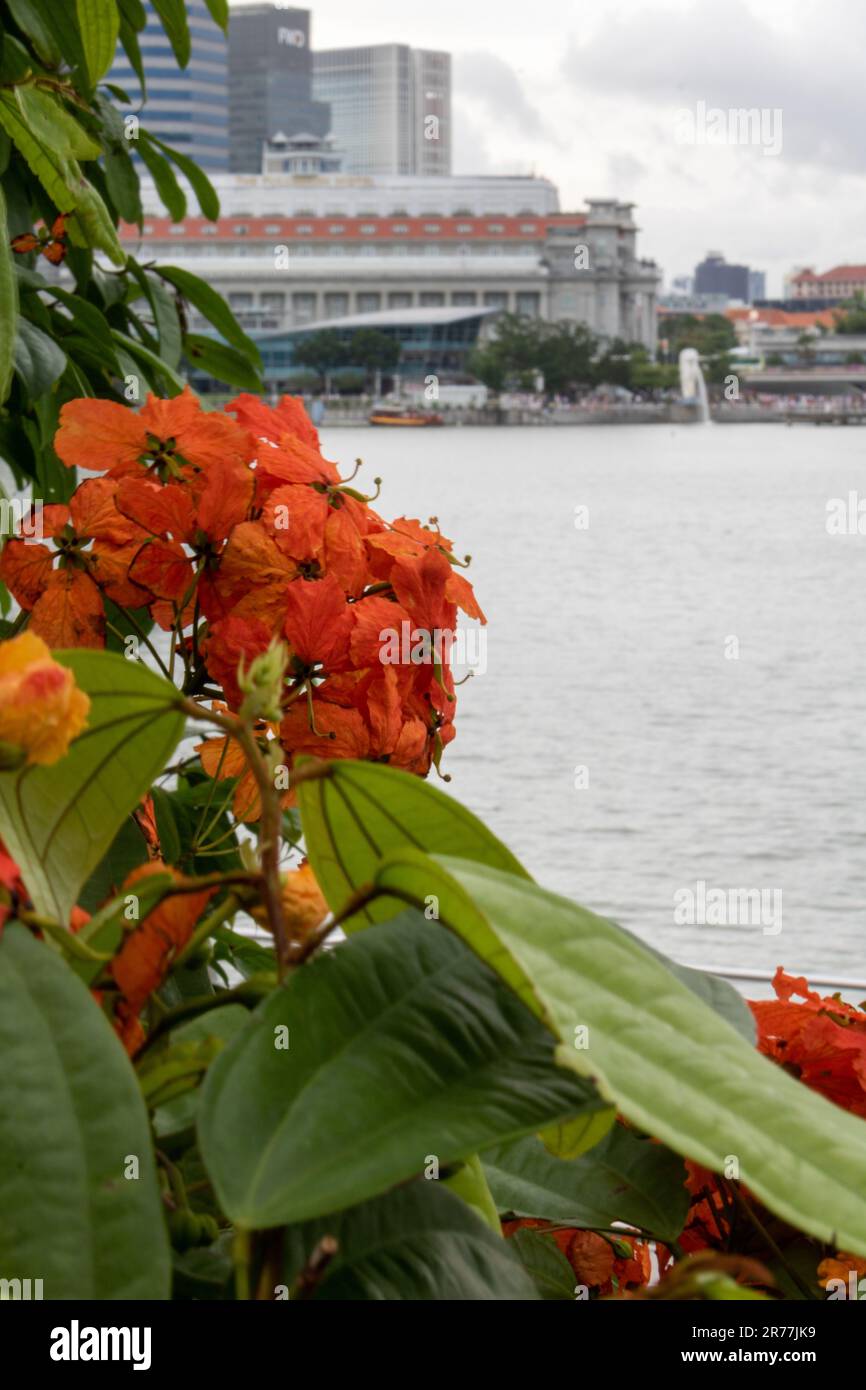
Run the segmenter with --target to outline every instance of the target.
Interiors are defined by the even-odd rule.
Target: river
[[[459,552],[474,555],[469,577],[488,616],[486,667],[459,691],[458,734],[443,762],[453,779],[448,789],[490,824],[541,882],[624,925],[681,961],[724,969],[790,970],[866,979],[866,812],[863,793],[866,764],[866,535],[828,535],[827,502],[866,486],[866,433],[857,429],[765,425],[406,430],[323,429],[323,452],[343,465],[366,460],[356,486],[383,476],[382,515],[437,516]]]

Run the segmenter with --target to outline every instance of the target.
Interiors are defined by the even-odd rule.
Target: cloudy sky
[[[544,173],[558,183],[564,207],[580,206],[587,196],[613,195],[636,202],[642,252],[660,263],[667,277],[690,270],[709,247],[769,272],[769,291],[780,293],[782,273],[796,263],[825,268],[837,263],[866,261],[866,3],[862,0],[611,0],[395,0],[312,0],[313,44],[318,48],[361,43],[397,41],[449,50],[454,56],[455,172],[528,172]],[[677,142],[677,114],[701,101],[709,107],[782,109],[782,154],[765,157],[761,145],[686,145]]]

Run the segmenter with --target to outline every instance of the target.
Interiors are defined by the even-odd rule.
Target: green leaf
[[[62,375],[67,365],[67,356],[53,339],[25,318],[19,318],[13,348],[15,370],[23,383],[32,401],[47,392]]]
[[[182,332],[176,301],[157,276],[151,273],[145,273],[143,277],[151,307],[160,345],[160,356],[175,370],[180,364],[182,348]]]
[[[541,1231],[522,1227],[509,1237],[510,1248],[515,1251],[524,1267],[532,1279],[542,1299],[549,1300],[574,1300],[575,1275],[568,1261],[551,1236]]]
[[[20,29],[29,39],[40,60],[50,66],[59,66],[62,56],[55,34],[37,5],[31,0],[8,0],[8,6],[13,18]]]
[[[146,74],[137,33],[127,20],[125,16],[121,11],[119,29],[119,38],[130,64],[138,79],[140,86],[140,99],[142,103],[146,101],[147,93]]]
[[[156,273],[173,285],[191,305],[201,313],[227,342],[249,356],[258,367],[262,364],[259,351],[252,339],[246,335],[225,299],[207,283],[188,271],[177,267],[160,264]]]
[[[112,349],[106,341],[110,334],[110,325],[98,307],[78,294],[67,291],[58,286],[45,283],[45,289],[69,311],[70,319],[66,321],[76,325],[100,350],[106,358],[107,364],[116,369],[118,365]]]
[[[53,35],[54,43],[68,65],[85,83],[87,78],[85,58],[74,5],[68,3],[58,4],[56,0],[29,0],[30,8],[38,12],[45,27]]]
[[[521,864],[484,824],[458,802],[417,777],[380,764],[342,761],[328,764],[323,776],[298,781],[297,793],[308,853],[330,907],[336,912],[344,907],[351,894],[370,880],[381,856],[405,844],[433,854],[453,855],[529,878]],[[656,957],[751,1041],[755,1040],[754,1019],[740,995],[726,982],[669,961],[658,952]],[[393,916],[393,905],[375,902],[342,924],[349,932],[369,922]]]
[[[561,1124],[548,1127],[538,1135],[548,1153],[560,1159],[574,1159],[587,1152],[603,1139],[611,1129],[616,1119],[616,1110],[614,1106],[593,1114],[578,1116]]]
[[[186,215],[187,205],[186,196],[179,184],[169,162],[154,147],[152,139],[145,130],[140,129],[137,147],[138,152],[153,179],[156,190],[172,221],[181,222]]]
[[[78,246],[103,250],[116,265],[125,266],[126,255],[119,241],[114,223],[99,192],[87,179],[79,176],[76,188],[75,216],[68,223],[70,240]]]
[[[170,43],[178,64],[181,68],[185,68],[189,62],[191,46],[185,0],[152,0],[153,8],[159,17]]]
[[[502,1235],[501,1225],[497,1209],[488,1185],[484,1168],[477,1154],[473,1154],[449,1177],[443,1179],[444,1186],[475,1210],[479,1216],[498,1237]]]
[[[76,186],[81,177],[80,170],[76,164],[55,150],[50,143],[42,143],[35,134],[21,101],[21,87],[16,87],[11,90],[0,90],[0,123],[26,161],[31,171],[40,182],[57,208],[63,211],[72,211],[77,203]]]
[[[134,165],[127,151],[122,148],[114,148],[105,155],[105,174],[109,194],[120,218],[129,223],[140,224],[143,218],[139,181]]]
[[[553,1065],[550,1036],[459,940],[414,914],[356,936],[295,973],[288,988],[279,990],[253,1013],[244,1031],[215,1062],[205,1084],[199,1123],[200,1149],[224,1211],[237,1223],[253,1229],[302,1220],[350,1206],[420,1172],[432,1154],[444,1165],[467,1158],[486,1142],[530,1132],[553,1120],[601,1106],[591,1088],[570,1086],[566,1071]]]
[[[172,160],[186,177],[196,195],[202,215],[209,220],[215,221],[219,218],[220,207],[218,195],[207,176],[194,161],[181,152],[163,142],[153,135],[149,134],[150,141]]]
[[[170,1087],[175,1079],[181,1080],[187,1071],[198,1080],[213,1060],[232,1038],[246,1026],[249,1011],[240,1004],[228,1003],[174,1028],[166,1045],[149,1050],[139,1071],[143,1091],[146,1097],[156,1097],[158,1103],[153,1122],[155,1131],[160,1138],[185,1132],[194,1124],[201,1093],[199,1085],[177,1087],[177,1095],[166,1099],[160,1088]]]
[[[119,17],[115,0],[76,0],[76,9],[89,79],[93,87],[105,75],[113,61],[118,39]]]
[[[259,393],[263,388],[259,375],[247,357],[234,348],[202,335],[187,333],[183,339],[184,354],[190,365],[229,385]]]
[[[207,7],[214,21],[224,32],[228,32],[229,14],[229,7],[228,0],[206,0]]]
[[[131,1066],[108,1022],[87,991],[53,950],[18,925],[9,925],[0,941],[0,1050],[5,1061],[0,1076],[0,1264],[5,1278],[42,1279],[44,1299],[160,1299],[169,1297],[169,1251],[153,1159],[147,1116]],[[132,1155],[139,1161],[136,1178],[125,1176]]]
[[[605,1230],[622,1221],[666,1242],[674,1241],[682,1231],[691,1199],[685,1184],[686,1174],[682,1160],[665,1148],[617,1124],[591,1151],[577,1159],[564,1160],[551,1156],[539,1141],[531,1137],[485,1151],[480,1155],[498,1212],[544,1219],[568,1226]]]
[[[91,160],[98,159],[102,153],[100,145],[90,135],[55,94],[36,87],[27,86],[16,89],[17,98],[33,135],[48,148],[67,158]]]
[[[173,397],[181,393],[187,385],[184,379],[156,354],[139,341],[116,329],[111,329],[111,336],[115,343],[143,365],[152,373],[157,373],[166,382],[166,394]]]
[[[135,32],[139,32],[145,27],[147,19],[146,11],[141,0],[118,0],[120,14]]]
[[[8,396],[14,370],[18,317],[18,290],[12,253],[9,246],[10,237],[7,222],[5,197],[0,186],[0,322],[3,326],[0,335],[0,405]]]
[[[403,846],[411,846],[431,853],[459,855],[525,877],[529,876],[511,852],[468,810],[458,802],[417,777],[379,764],[335,760],[327,765],[321,776],[297,782],[297,793],[308,856],[330,907],[338,912],[357,889],[370,880],[381,857]],[[376,903],[342,924],[347,931],[393,915],[393,905]]]
[[[484,866],[404,851],[385,860],[376,874],[377,888],[416,907],[432,892],[439,896],[441,920],[460,934],[563,1039],[557,1059],[593,1081],[626,1118],[685,1156],[719,1172],[731,1156],[737,1157],[741,1179],[773,1212],[809,1233],[853,1252],[866,1253],[866,1207],[861,1196],[866,1166],[866,1125],[795,1080],[755,1051],[728,1023],[707,1007],[652,954],[612,923],[530,883]],[[588,1029],[588,1048],[573,1047],[575,1027]]]
[[[536,1301],[539,1297],[534,1284],[514,1255],[510,1243],[496,1236],[465,1203],[434,1181],[420,1180],[338,1215],[284,1231],[284,1280],[291,1289],[321,1239],[328,1234],[338,1241],[338,1251],[312,1295],[315,1300],[387,1301]]]
[[[165,765],[183,731],[184,715],[174,707],[178,695],[170,684],[144,667],[114,654],[96,650],[79,649],[55,653],[55,658],[73,670],[78,685],[92,700],[87,726],[62,760],[49,766],[29,765],[20,770],[0,774],[0,831],[9,851],[19,865],[37,911],[66,925],[79,890],[103,857],[120,826]]]

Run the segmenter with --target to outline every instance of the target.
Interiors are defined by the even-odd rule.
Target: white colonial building
[[[225,296],[249,332],[284,332],[322,321],[391,310],[456,307],[508,310],[545,319],[580,321],[604,337],[641,341],[652,351],[656,342],[656,297],[661,276],[654,262],[638,259],[632,204],[592,198],[584,211],[561,213],[556,187],[547,180],[530,177],[367,177],[333,173],[308,177],[287,175],[217,175],[214,180],[221,199],[221,218],[214,223],[194,214],[178,225],[166,218],[153,189],[144,187],[145,225],[121,229],[124,242],[137,256],[180,266],[198,274]]]

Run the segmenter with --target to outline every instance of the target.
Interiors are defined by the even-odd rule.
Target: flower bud
[[[282,641],[274,638],[265,652],[255,657],[245,671],[242,661],[238,671],[238,687],[245,696],[240,709],[240,717],[250,722],[260,719],[278,721],[282,714],[281,704],[285,670],[288,659],[288,649]]]
[[[89,697],[77,687],[73,672],[54,660],[48,647],[40,637],[26,631],[0,644],[0,766],[7,768],[25,763],[46,765],[59,761],[66,753],[70,743],[85,727],[90,706]]]

